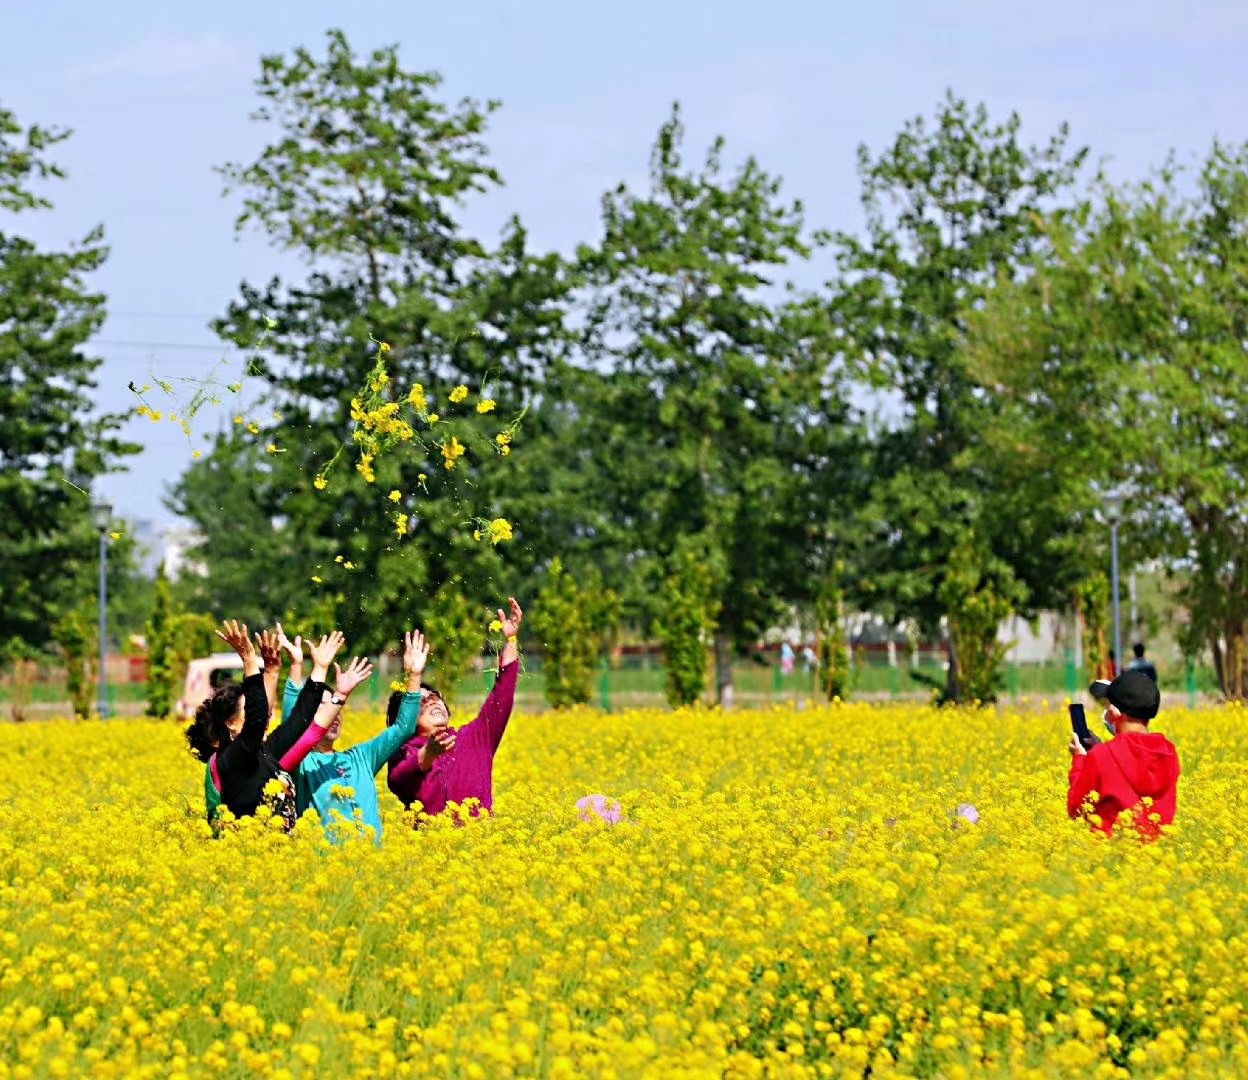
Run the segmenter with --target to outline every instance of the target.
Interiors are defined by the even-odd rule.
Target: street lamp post
[[[1111,577],[1113,634],[1115,663],[1120,671],[1123,664],[1121,635],[1118,530],[1124,503],[1122,493],[1114,492],[1105,496],[1102,502],[1111,530]]]
[[[98,532],[99,542],[98,615],[98,713],[102,719],[108,716],[107,687],[105,662],[106,658],[106,640],[107,622],[106,618],[107,586],[106,576],[107,564],[107,535],[111,521],[113,507],[107,502],[102,500],[91,503],[92,520]]]

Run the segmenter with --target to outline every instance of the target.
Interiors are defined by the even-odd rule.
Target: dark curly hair
[[[191,753],[205,764],[219,748],[230,741],[228,722],[237,714],[238,706],[243,694],[242,685],[235,683],[230,683],[218,689],[198,706],[193,722],[187,728],[185,734]]]

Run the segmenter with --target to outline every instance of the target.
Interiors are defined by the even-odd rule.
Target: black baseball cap
[[[1095,698],[1106,700],[1126,716],[1142,721],[1150,721],[1157,716],[1160,706],[1160,694],[1157,684],[1147,676],[1138,671],[1126,671],[1111,682],[1106,680],[1093,681],[1088,692]]]

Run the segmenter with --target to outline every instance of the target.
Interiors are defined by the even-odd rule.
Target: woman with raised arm
[[[315,807],[330,838],[336,841],[361,832],[370,832],[375,842],[380,842],[382,829],[375,777],[385,763],[415,731],[421,700],[421,680],[429,655],[428,645],[419,630],[404,634],[403,664],[407,677],[407,691],[402,694],[394,725],[372,739],[344,751],[336,750],[335,743],[341,732],[341,718],[334,717],[317,748],[302,762],[297,775],[298,808],[300,815],[309,807]]]
[[[281,790],[273,799],[274,807],[290,828],[295,820],[294,790],[289,775],[283,773],[281,761],[294,748],[313,721],[321,702],[328,666],[343,644],[342,635],[336,631],[311,647],[314,669],[287,721],[266,738],[270,709],[261,662],[245,625],[227,620],[216,635],[232,646],[244,663],[244,683],[223,687],[201,704],[185,734],[193,752],[205,765],[205,802],[210,822],[222,804],[238,817],[254,814],[264,797],[269,780],[281,779]]]
[[[449,730],[450,711],[439,693],[426,687],[415,736],[407,740],[390,761],[387,786],[408,807],[418,801],[426,815],[442,813],[451,802],[462,806],[468,799],[476,799],[480,809],[491,813],[493,800],[492,773],[494,759],[512,714],[519,667],[518,634],[524,614],[514,597],[509,599],[509,611],[498,610],[498,619],[506,639],[495,682],[475,720],[457,731]],[[391,698],[388,719],[397,713],[396,695]]]

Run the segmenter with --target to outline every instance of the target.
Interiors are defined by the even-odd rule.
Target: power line
[[[161,312],[119,309],[106,309],[109,317],[134,318],[210,320],[220,318],[220,314],[177,312]]]
[[[128,340],[106,339],[93,339],[91,344],[118,348],[146,348],[197,351],[217,351],[237,349],[233,344],[228,343],[214,344],[142,341]]]

